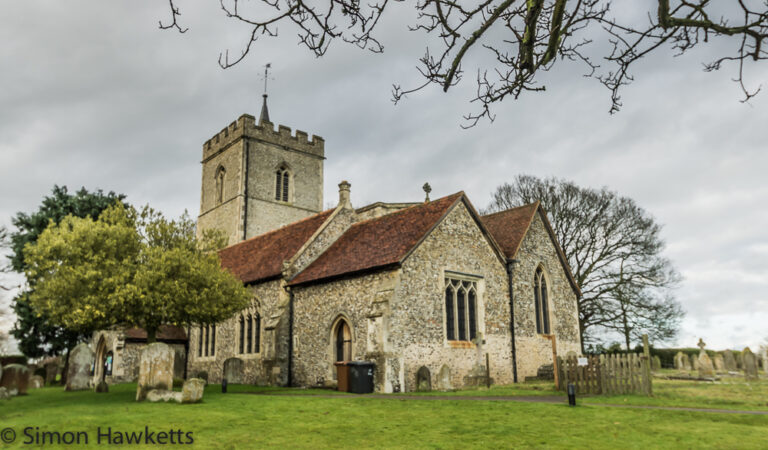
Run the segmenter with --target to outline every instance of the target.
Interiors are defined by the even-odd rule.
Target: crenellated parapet
[[[206,160],[242,137],[250,138],[319,156],[324,158],[324,139],[314,134],[310,140],[306,132],[297,129],[293,135],[291,128],[283,125],[278,125],[276,130],[271,122],[264,122],[257,124],[255,117],[245,113],[203,144],[203,160]]]

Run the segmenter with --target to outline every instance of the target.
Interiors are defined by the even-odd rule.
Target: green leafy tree
[[[105,194],[102,190],[90,192],[82,188],[72,195],[65,186],[54,186],[51,195],[45,197],[37,211],[30,213],[19,212],[11,219],[16,230],[8,236],[10,268],[17,272],[25,273],[27,266],[23,252],[25,246],[36,242],[40,234],[52,223],[56,224],[69,215],[80,217],[98,217],[107,207],[124,200],[125,196],[111,192]],[[16,316],[16,321],[11,333],[16,340],[20,351],[29,357],[36,358],[48,355],[56,355],[64,353],[89,336],[83,333],[71,330],[51,323],[46,315],[36,313],[29,303],[29,294],[35,290],[34,282],[28,280],[27,289],[21,292],[13,299],[12,307]]]
[[[67,216],[58,224],[51,224],[39,237],[37,243],[27,245],[24,251],[28,279],[33,280],[36,288],[30,295],[30,303],[35,310],[48,316],[52,322],[73,330],[85,332],[114,325],[130,325],[145,328],[149,342],[155,342],[158,328],[164,324],[178,325],[213,322],[229,318],[248,304],[251,295],[239,280],[222,268],[216,251],[224,242],[221,233],[208,232],[198,240],[195,235],[194,223],[185,215],[178,220],[169,220],[147,206],[140,211],[117,204],[104,211],[97,219]]]

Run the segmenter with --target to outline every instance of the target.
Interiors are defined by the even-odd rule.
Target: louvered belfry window
[[[474,281],[460,280],[447,278],[445,280],[446,287],[445,292],[445,319],[446,339],[450,341],[471,341],[477,338],[477,283]]]
[[[290,174],[287,168],[282,167],[275,172],[275,200],[286,202],[290,201],[289,200],[290,186]]]

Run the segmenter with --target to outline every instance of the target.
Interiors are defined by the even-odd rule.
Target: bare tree
[[[554,178],[543,179],[521,174],[511,183],[498,187],[485,214],[539,201],[547,212],[582,294],[579,300],[579,319],[583,345],[598,339],[601,332],[610,331],[619,332],[628,339],[647,332],[658,340],[666,340],[673,337],[682,311],[670,294],[680,278],[669,260],[662,256],[664,243],[660,235],[661,228],[650,215],[630,199],[603,188],[599,190],[580,187],[571,182]]]
[[[420,0],[414,3],[414,18],[408,29],[433,37],[417,67],[424,82],[412,87],[392,86],[395,103],[409,94],[434,84],[446,91],[460,82],[467,66],[476,65],[477,92],[472,102],[479,107],[464,117],[470,126],[484,117],[494,120],[489,106],[508,97],[517,98],[524,92],[546,90],[539,75],[563,61],[581,62],[586,76],[595,78],[611,91],[611,113],[621,108],[620,88],[633,80],[629,70],[637,60],[664,46],[680,54],[717,38],[733,40],[734,48],[705,63],[705,71],[719,70],[724,63],[736,63],[735,80],[743,91],[743,101],[750,100],[761,88],[748,88],[744,82],[745,62],[768,59],[768,52],[764,45],[768,39],[768,0],[652,0],[626,2],[615,8],[611,0]],[[367,3],[356,0],[265,0],[250,2],[219,0],[225,16],[250,26],[248,41],[237,56],[230,58],[228,50],[219,55],[219,64],[225,69],[244,60],[260,37],[277,37],[279,24],[285,24],[297,32],[300,42],[317,56],[323,56],[334,41],[339,40],[375,52],[382,52],[385,46],[374,34],[384,18],[384,12],[403,0],[373,0]],[[170,0],[171,22],[160,22],[160,28],[187,31],[179,23],[180,9]],[[477,64],[475,57],[487,51],[494,59],[488,65]]]

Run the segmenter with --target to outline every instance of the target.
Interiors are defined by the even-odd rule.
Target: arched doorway
[[[352,337],[351,330],[346,320],[342,319],[338,320],[335,328],[334,337],[334,350],[335,362],[346,361],[350,361],[352,358]]]

